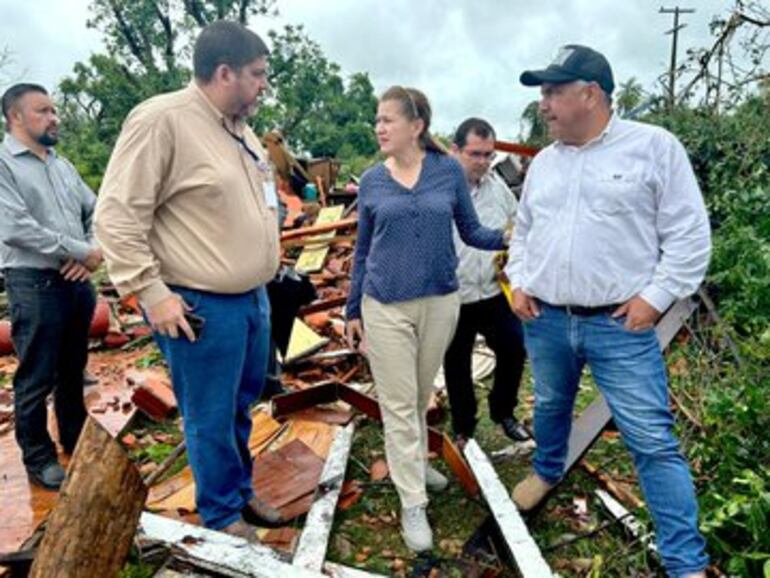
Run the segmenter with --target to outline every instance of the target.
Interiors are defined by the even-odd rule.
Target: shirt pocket
[[[644,185],[640,177],[632,173],[609,172],[600,174],[597,178],[589,196],[589,206],[594,213],[601,215],[621,215],[631,213],[637,209],[643,195]]]

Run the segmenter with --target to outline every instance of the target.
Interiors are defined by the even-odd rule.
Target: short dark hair
[[[453,139],[453,144],[462,149],[467,143],[468,135],[472,133],[483,139],[496,138],[496,134],[490,123],[480,118],[472,117],[463,121],[456,130]]]
[[[34,92],[46,95],[48,94],[45,88],[41,85],[30,83],[18,83],[6,90],[2,97],[2,112],[7,123],[10,122],[10,116],[11,110],[22,97],[29,93]]]
[[[196,40],[193,55],[193,66],[194,76],[202,81],[207,82],[211,80],[218,66],[224,64],[236,71],[260,57],[269,56],[269,50],[264,42],[258,35],[241,24],[233,21],[219,20],[205,27]]]

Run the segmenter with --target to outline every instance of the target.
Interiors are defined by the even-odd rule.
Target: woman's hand
[[[346,337],[349,348],[360,353],[364,354],[366,350],[365,336],[361,319],[351,319],[347,321],[346,330]]]

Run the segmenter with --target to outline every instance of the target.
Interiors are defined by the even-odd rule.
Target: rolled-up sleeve
[[[134,112],[127,119],[111,156],[96,205],[94,229],[96,238],[102,248],[110,277],[120,294],[136,294],[144,308],[152,307],[172,293],[160,277],[160,264],[151,251],[149,237],[165,178],[172,158],[173,136],[164,119]]]

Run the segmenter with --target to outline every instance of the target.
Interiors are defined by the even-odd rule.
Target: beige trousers
[[[459,296],[456,292],[448,295],[428,297],[390,304],[383,304],[368,296],[363,296],[362,315],[367,346],[367,355],[373,375],[383,420],[386,456],[391,476],[400,497],[402,508],[426,505],[428,501],[425,482],[428,447],[426,416],[434,381],[446,350],[453,337],[458,320],[460,304]]]

